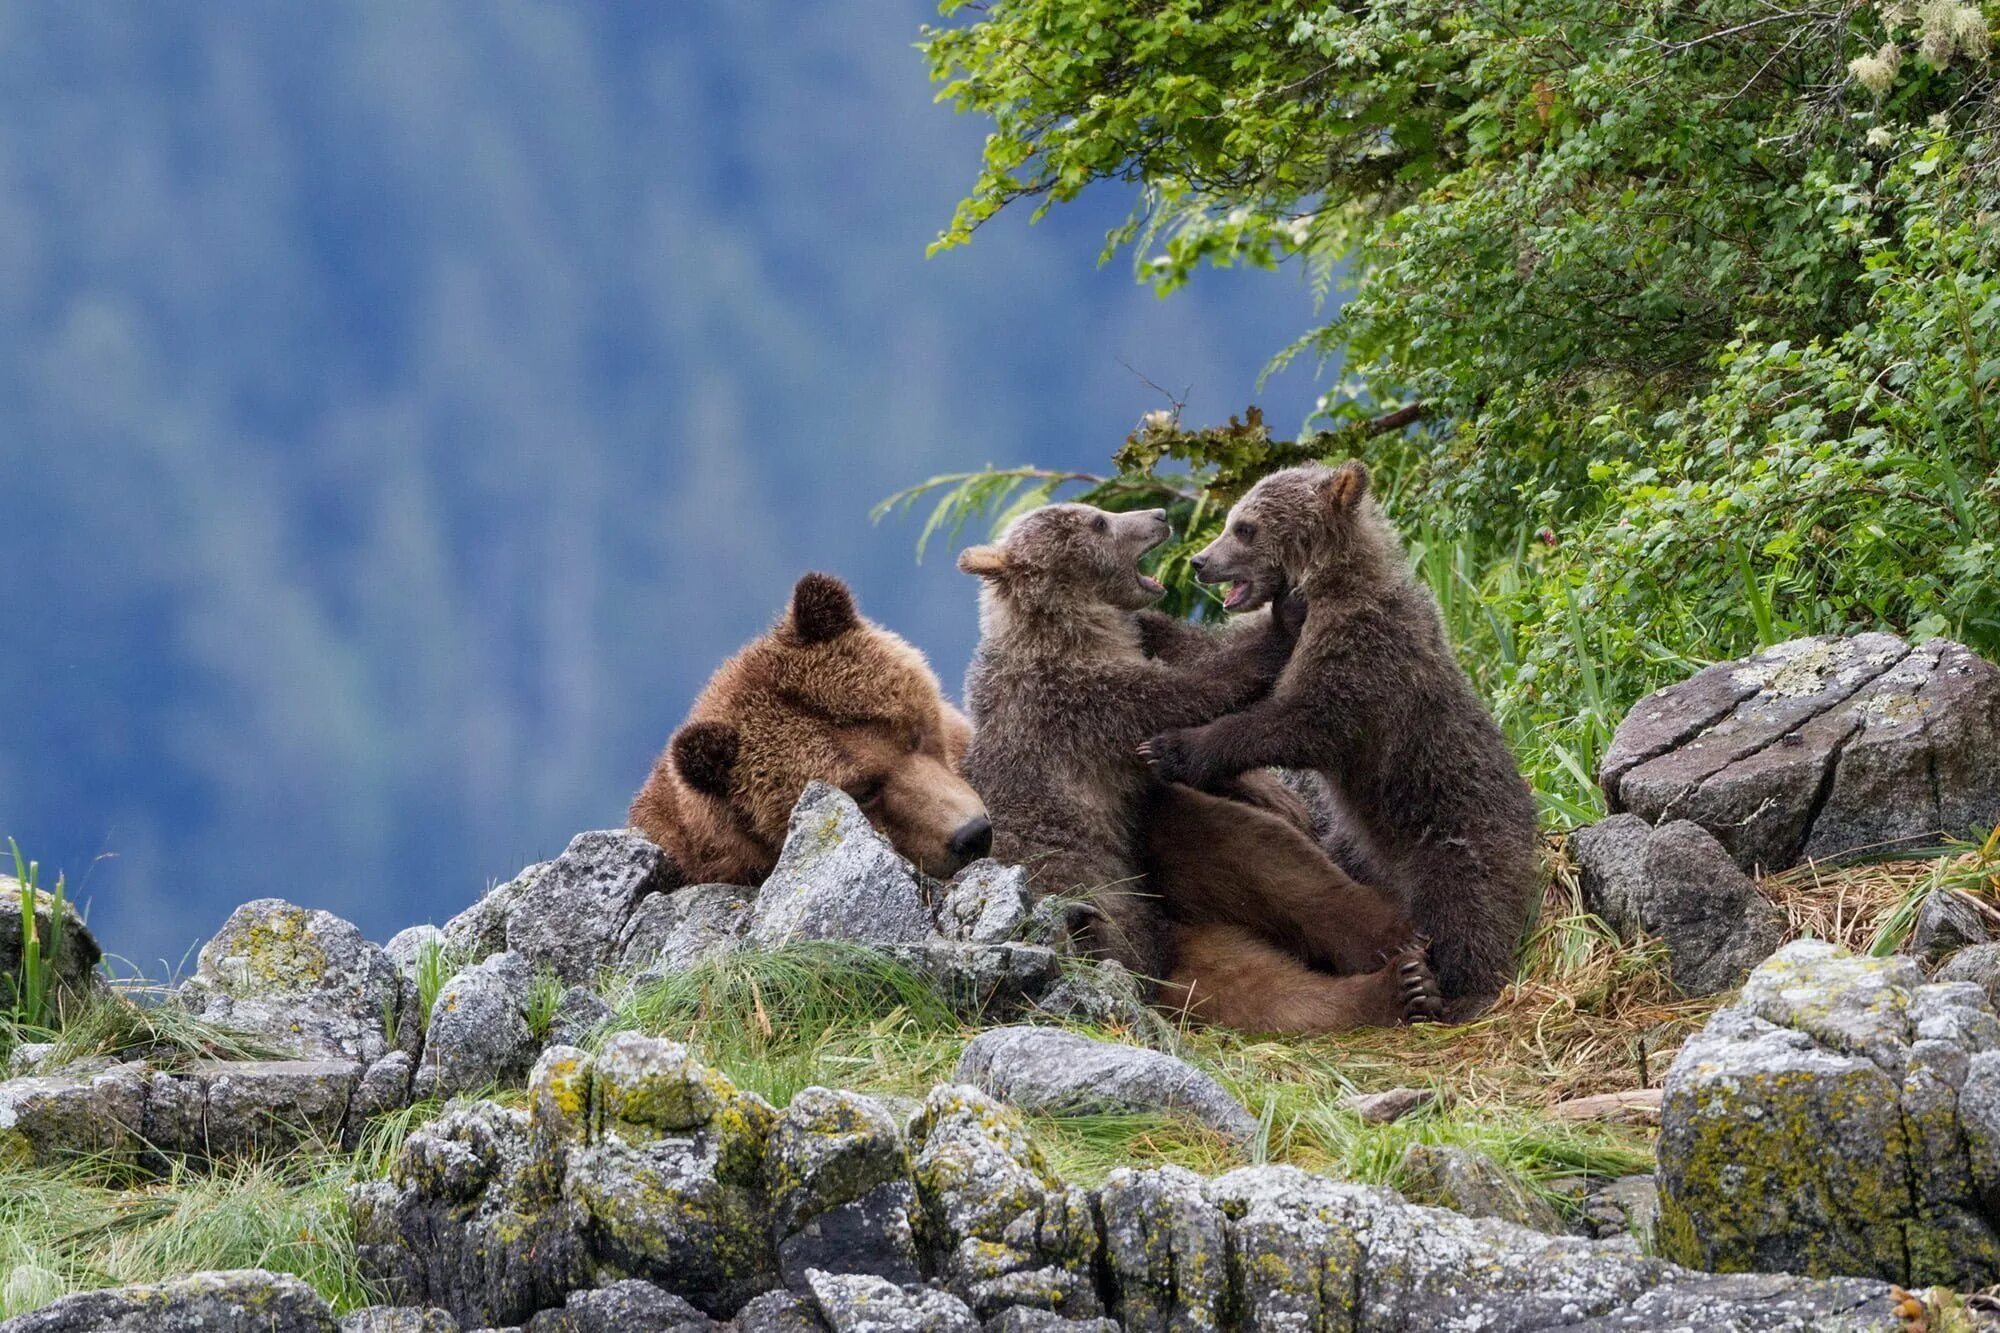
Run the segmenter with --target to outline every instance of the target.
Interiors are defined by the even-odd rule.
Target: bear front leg
[[[1326,728],[1324,723],[1295,715],[1295,710],[1273,696],[1199,726],[1164,731],[1143,743],[1138,751],[1161,780],[1212,790],[1247,770],[1270,767],[1319,768],[1316,756],[1305,752],[1301,742]]]

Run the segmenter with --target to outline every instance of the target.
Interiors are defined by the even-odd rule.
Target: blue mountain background
[[[995,463],[1098,468],[1165,387],[1190,389],[1190,420],[1218,420],[1255,398],[1281,428],[1302,421],[1318,388],[1303,369],[1254,388],[1259,369],[1309,318],[1311,298],[1295,274],[1213,273],[1164,303],[1095,254],[1130,198],[1089,199],[1034,226],[1004,218],[967,250],[923,258],[973,173],[986,126],[936,105],[914,43],[927,3],[533,5],[156,3],[1,7],[0,14],[0,737],[0,831],[68,880],[107,948],[152,974],[171,970],[243,900],[274,895],[348,916],[375,937],[449,914],[581,829],[616,825],[665,737],[718,661],[773,618],[800,571],[827,568],[853,583],[865,612],[923,646],[954,693],[976,638],[974,589],[941,548],[914,562],[915,519],[869,521],[875,500],[926,475]]]

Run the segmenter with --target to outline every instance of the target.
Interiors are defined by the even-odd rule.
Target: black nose
[[[982,816],[968,822],[959,828],[950,840],[949,850],[954,857],[964,862],[984,857],[990,852],[992,844],[992,826],[989,819]]]
[[[1203,572],[1208,562],[1207,554],[1198,553],[1190,557],[1190,566],[1198,576]]]

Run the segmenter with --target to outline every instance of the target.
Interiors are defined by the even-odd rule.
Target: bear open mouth
[[[1230,610],[1238,609],[1251,598],[1255,590],[1254,582],[1246,580],[1233,582],[1223,602],[1224,608]]]
[[[1137,577],[1140,585],[1145,591],[1155,594],[1163,594],[1166,590],[1164,584],[1157,579],[1140,572]]]

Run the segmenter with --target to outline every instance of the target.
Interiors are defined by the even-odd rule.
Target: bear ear
[[[862,624],[850,590],[838,579],[828,574],[813,572],[801,577],[793,590],[789,615],[792,628],[800,640],[808,644],[830,641]]]
[[[1340,464],[1322,484],[1323,492],[1331,506],[1338,511],[1352,511],[1369,492],[1369,473],[1365,464],[1357,459]]]
[[[1009,562],[1005,550],[998,545],[981,545],[968,548],[960,553],[956,565],[961,572],[984,578],[996,577],[1007,570]]]
[[[685,725],[674,734],[669,747],[674,768],[690,788],[710,796],[723,797],[728,794],[731,777],[739,751],[739,737],[735,729],[727,724],[715,722],[693,722]]]

